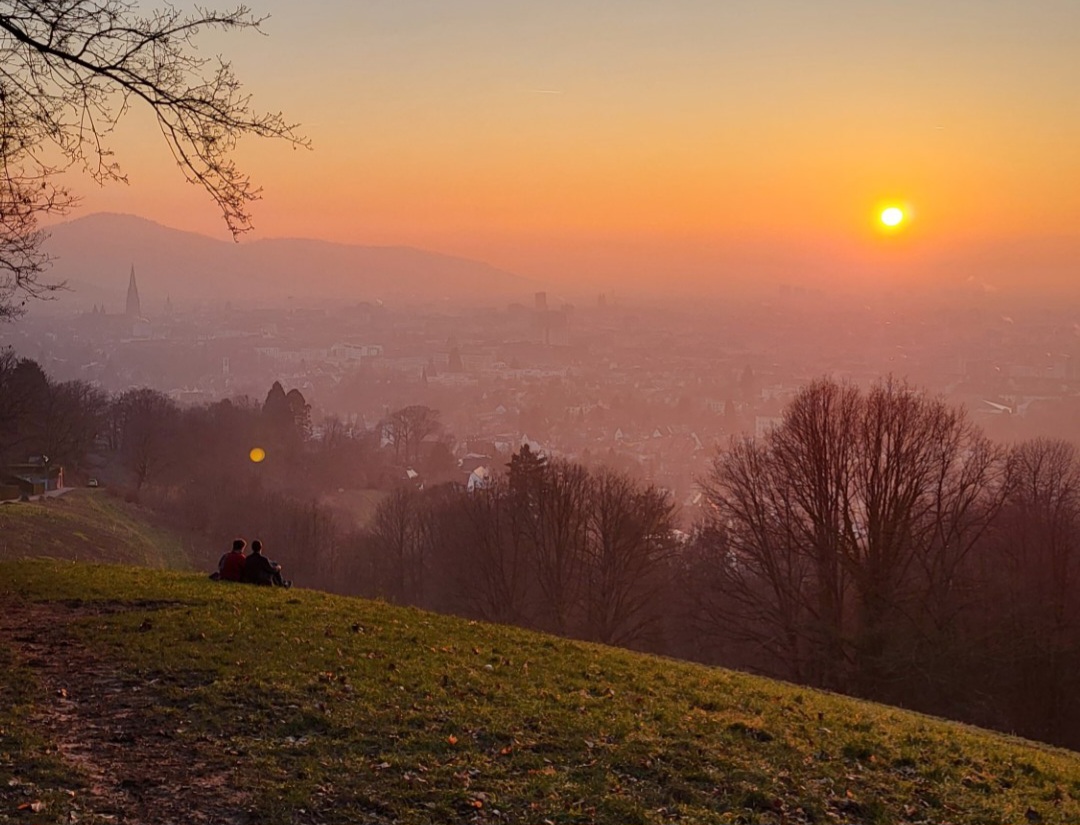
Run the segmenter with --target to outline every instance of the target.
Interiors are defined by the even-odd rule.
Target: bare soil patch
[[[82,778],[85,787],[73,797],[66,820],[73,823],[115,822],[132,824],[201,823],[208,825],[244,825],[251,821],[249,800],[244,792],[238,761],[212,741],[189,734],[176,714],[163,713],[162,692],[156,683],[125,672],[79,640],[71,630],[71,622],[89,615],[136,609],[160,609],[172,603],[68,602],[34,603],[14,599],[0,614],[0,637],[8,639],[22,663],[34,673],[42,691],[30,721],[36,731],[56,748],[60,758]]]

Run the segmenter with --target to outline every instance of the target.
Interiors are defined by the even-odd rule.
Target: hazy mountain
[[[73,292],[63,303],[89,304],[110,297],[117,307],[123,304],[130,268],[134,264],[144,305],[154,306],[168,294],[176,304],[202,300],[232,300],[245,305],[263,305],[291,297],[305,303],[329,299],[356,301],[383,299],[502,298],[520,297],[534,288],[529,280],[481,262],[413,248],[362,246],[301,239],[269,239],[235,243],[174,229],[132,215],[97,213],[51,227],[46,249],[55,260],[47,278],[67,281]]]

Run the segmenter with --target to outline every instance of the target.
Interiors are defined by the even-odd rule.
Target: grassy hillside
[[[161,568],[186,569],[189,565],[180,539],[167,531],[150,526],[146,511],[103,490],[73,489],[61,496],[30,502],[12,502],[0,505],[0,560],[18,559],[31,556],[73,560],[128,564]]]
[[[14,704],[0,707],[0,821],[47,822],[126,820],[170,821],[170,811],[185,811],[189,821],[281,823],[919,823],[1080,822],[1080,756],[935,719],[735,673],[331,595],[215,583],[194,575],[48,561],[0,563],[0,689]]]

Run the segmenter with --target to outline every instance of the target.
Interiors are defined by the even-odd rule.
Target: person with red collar
[[[243,581],[243,576],[246,564],[246,559],[244,552],[246,541],[241,538],[237,538],[233,542],[231,551],[224,554],[219,561],[218,570],[218,576],[219,580],[239,582]]]

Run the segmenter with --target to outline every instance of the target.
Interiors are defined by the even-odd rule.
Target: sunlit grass
[[[12,502],[0,506],[0,560],[47,556],[52,558],[129,564],[187,570],[190,566],[180,539],[166,530],[153,527],[148,523],[146,511],[100,489],[96,490],[73,490],[62,496],[31,502]]]
[[[191,575],[38,561],[0,564],[0,589],[17,590],[30,599],[73,599],[126,603],[129,609],[82,618],[72,632],[157,690],[157,712],[190,737],[211,737],[235,752],[235,769],[256,784],[259,822],[293,822],[302,808],[314,821],[483,822],[573,823],[745,822],[962,823],[1080,821],[1080,755],[906,712],[740,674],[343,597],[215,583]]]
[[[36,814],[31,805],[55,811],[68,801],[80,782],[76,774],[64,766],[46,741],[33,730],[28,718],[34,709],[35,700],[40,701],[39,686],[30,671],[18,662],[11,647],[0,636],[0,748],[0,822],[21,821],[12,816],[23,812],[29,815]],[[52,821],[52,816],[46,820],[35,817],[35,821]]]

